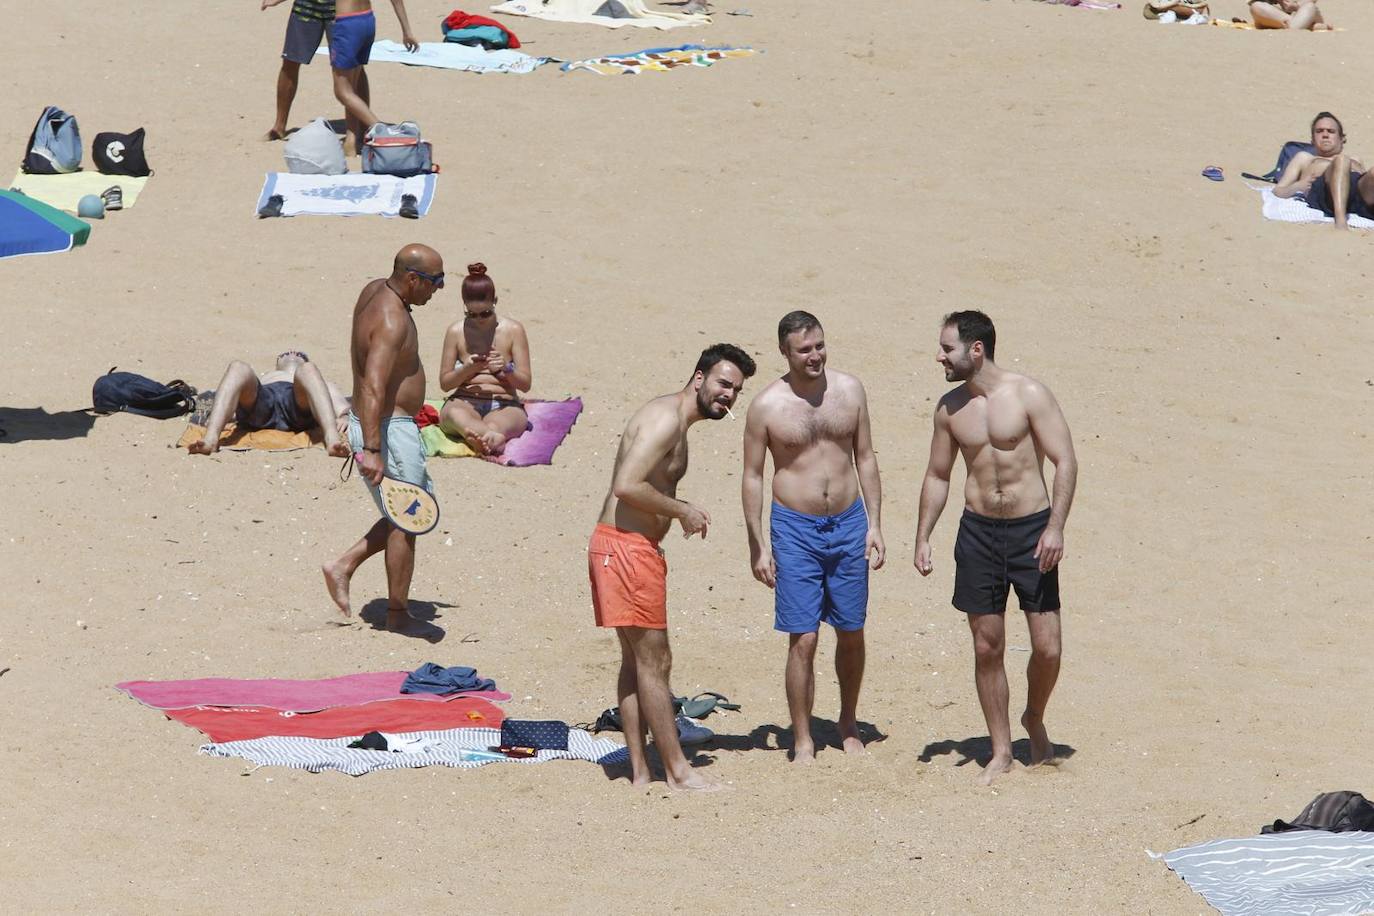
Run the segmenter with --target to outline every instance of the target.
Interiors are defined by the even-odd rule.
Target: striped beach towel
[[[270,737],[202,745],[199,753],[219,757],[241,757],[259,766],[283,766],[317,772],[335,770],[354,776],[360,776],[375,770],[420,767],[438,765],[470,769],[496,760],[467,758],[463,752],[483,751],[500,744],[501,729],[481,728],[460,728],[448,730],[411,732],[400,736],[406,739],[420,739],[436,742],[423,752],[411,754],[351,748],[347,746],[354,738],[320,739],[293,737]],[[594,737],[581,729],[569,729],[568,751],[540,750],[534,758],[502,758],[499,762],[540,763],[556,759],[579,759],[606,765],[615,765],[628,760],[627,749],[613,741]]]
[[[1153,858],[1160,858],[1211,905],[1226,916],[1330,916],[1374,912],[1374,832],[1295,831],[1247,838],[1214,840],[1163,854],[1149,853]]]

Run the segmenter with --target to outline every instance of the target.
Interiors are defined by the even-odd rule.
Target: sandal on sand
[[[267,202],[258,212],[259,218],[265,218],[278,217],[282,216],[282,211],[284,204],[284,199],[282,195],[278,194],[274,194],[269,197]]]
[[[120,186],[116,185],[107,189],[99,195],[102,200],[107,211],[122,209],[122,190]]]
[[[1221,167],[1209,166],[1202,171],[1202,175],[1210,180],[1219,182],[1224,180],[1224,175]]]

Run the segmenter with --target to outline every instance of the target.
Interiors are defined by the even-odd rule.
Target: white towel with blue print
[[[391,737],[401,738],[411,747],[423,747],[419,752],[396,753],[347,747],[356,737],[325,739],[298,737],[268,737],[202,745],[199,753],[219,757],[240,757],[258,766],[283,766],[316,772],[335,770],[358,777],[375,770],[439,765],[462,768],[472,768],[495,762],[540,763],[557,759],[579,759],[606,765],[628,762],[628,750],[623,746],[608,739],[594,737],[582,729],[569,729],[568,750],[540,750],[533,758],[511,758],[488,750],[500,744],[501,729],[459,728],[447,730],[413,732]]]
[[[1246,838],[1209,841],[1163,854],[1148,853],[1161,859],[1224,916],[1342,916],[1374,912],[1374,832],[1293,831]]]
[[[416,197],[419,216],[424,217],[430,209],[437,184],[437,174],[427,174],[404,178],[394,176],[363,173],[328,175],[268,173],[255,208],[259,211],[273,194],[283,196],[282,216],[313,215],[344,216],[374,215],[398,217],[403,194],[411,194]]]
[[[374,42],[370,54],[370,63],[388,62],[483,73],[494,72],[523,74],[532,72],[551,59],[544,57],[536,57],[511,49],[486,50],[454,43],[420,43],[418,50],[412,53],[406,50],[404,44],[388,40]],[[320,48],[316,54],[328,55],[328,48]]]

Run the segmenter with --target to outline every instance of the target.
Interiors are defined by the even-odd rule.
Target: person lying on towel
[[[1332,113],[1323,111],[1314,118],[1311,127],[1311,141],[1317,152],[1297,152],[1280,175],[1273,193],[1279,198],[1296,198],[1334,218],[1336,229],[1348,229],[1348,216],[1353,214],[1374,220],[1374,174],[1366,170],[1361,162],[1344,152],[1345,135],[1340,121]]]
[[[1249,9],[1256,28],[1324,31],[1332,29],[1323,19],[1315,0],[1249,0]]]
[[[235,359],[229,364],[218,386],[204,436],[188,445],[189,453],[210,455],[218,451],[220,437],[231,414],[238,430],[257,430],[270,429],[291,432],[307,432],[319,427],[330,455],[347,458],[349,450],[340,433],[338,417],[350,410],[348,399],[331,383],[326,381],[318,367],[302,351],[290,350],[278,355],[275,369],[259,376],[247,363]]]
[[[532,376],[526,332],[520,321],[496,315],[497,297],[493,280],[487,275],[484,263],[470,264],[461,291],[466,316],[447,330],[443,344],[439,377],[441,387],[450,393],[440,413],[440,428],[451,437],[460,437],[481,454],[501,454],[508,440],[521,436],[528,428],[528,420],[519,394],[531,388]]]

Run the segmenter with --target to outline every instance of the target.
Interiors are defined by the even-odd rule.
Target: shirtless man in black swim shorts
[[[1348,229],[1348,217],[1353,214],[1374,220],[1374,170],[1367,171],[1361,162],[1344,152],[1346,138],[1340,121],[1333,114],[1323,111],[1315,117],[1311,126],[1311,141],[1316,153],[1297,152],[1277,180],[1274,193],[1277,198],[1301,198],[1308,206],[1334,218],[1336,229]]]
[[[204,436],[188,445],[191,454],[212,454],[218,451],[223,428],[232,417],[237,428],[245,430],[273,429],[290,432],[304,432],[320,427],[328,453],[336,457],[347,457],[349,449],[342,440],[337,417],[349,411],[349,402],[336,386],[326,381],[318,368],[303,352],[292,350],[278,355],[275,369],[259,376],[249,364],[236,360],[229,364],[217,388]]]
[[[933,570],[930,537],[948,496],[950,476],[957,452],[962,452],[966,466],[965,507],[954,549],[956,569],[953,605],[967,615],[974,642],[976,689],[990,734],[993,755],[980,777],[985,785],[1012,768],[1008,686],[1003,660],[1005,645],[1005,603],[1012,588],[1028,621],[1032,648],[1028,669],[1028,696],[1021,722],[1030,737],[1032,767],[1052,760],[1054,751],[1044,724],[1044,711],[1059,673],[1061,642],[1058,564],[1063,554],[1063,531],[1075,490],[1077,464],[1068,426],[1052,393],[1037,381],[1005,370],[994,364],[995,329],[990,319],[979,311],[961,311],[944,318],[937,358],[949,380],[963,383],[943,396],[936,408],[930,458],[922,486],[914,564],[923,577]],[[1055,465],[1052,499],[1042,476],[1045,457]]]

